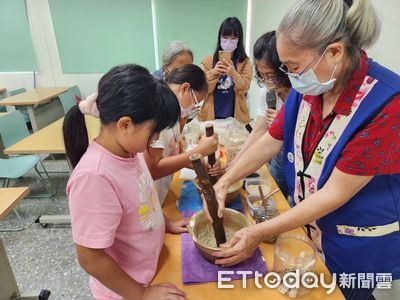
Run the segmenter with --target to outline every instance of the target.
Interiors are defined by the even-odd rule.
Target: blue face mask
[[[301,94],[306,95],[310,95],[315,96],[320,95],[332,89],[333,89],[336,79],[337,78],[333,78],[337,66],[335,66],[330,79],[328,81],[321,83],[316,76],[314,71],[317,67],[326,50],[325,50],[319,59],[314,69],[310,69],[307,71],[299,75],[294,73],[290,73],[286,72],[288,76],[293,88]]]

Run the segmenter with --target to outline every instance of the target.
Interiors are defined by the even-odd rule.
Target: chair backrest
[[[6,112],[7,111],[5,106],[0,106],[0,112]],[[0,100],[4,98],[5,98],[5,93],[0,93]]]
[[[28,112],[26,107],[16,106],[15,108],[22,113],[22,115],[25,121],[25,123],[28,123],[30,121],[29,118]],[[26,92],[26,89],[24,88],[20,88],[18,89],[12,90],[8,93],[10,93],[10,96],[12,96]]]
[[[21,88],[17,89],[9,91],[10,96],[12,96],[26,92],[26,89],[24,88]]]
[[[76,105],[76,102],[74,97],[71,91],[69,89],[68,91],[58,96],[61,102],[65,115],[69,110],[69,109],[75,105]]]
[[[71,92],[76,102],[80,102],[82,99],[83,101],[82,97],[81,92],[78,86],[76,85],[73,86],[68,89],[71,91]]]
[[[19,111],[14,111],[0,117],[0,134],[5,148],[7,148],[18,142],[28,136],[29,136],[29,132],[23,117]]]

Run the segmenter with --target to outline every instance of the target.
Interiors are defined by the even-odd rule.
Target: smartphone
[[[220,49],[219,54],[219,59],[221,62],[224,58],[228,61],[230,61],[232,57],[232,52],[228,51],[221,51]]]

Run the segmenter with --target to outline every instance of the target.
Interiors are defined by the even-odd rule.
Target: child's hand
[[[223,168],[222,170],[220,162],[218,159],[215,164],[212,166],[208,163],[207,162],[207,167],[209,175],[214,176],[214,177],[217,176],[221,175],[223,172]]]
[[[187,226],[189,223],[189,219],[171,220],[165,217],[166,228],[166,232],[177,234],[188,232]]]
[[[161,284],[154,285],[146,288],[142,298],[142,300],[182,300],[186,299],[186,294],[171,283],[163,283]]]
[[[201,138],[199,142],[199,145],[196,150],[203,156],[206,156],[216,151],[218,147],[218,136],[217,134],[213,134],[215,135],[209,137],[203,136]]]

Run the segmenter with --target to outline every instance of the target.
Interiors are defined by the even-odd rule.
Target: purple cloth
[[[181,236],[181,246],[182,268],[182,279],[184,284],[195,284],[209,282],[216,282],[218,279],[218,270],[225,271],[234,271],[235,273],[229,276],[234,280],[243,278],[241,275],[236,274],[236,271],[252,271],[252,275],[247,275],[248,278],[254,278],[255,270],[264,275],[267,273],[267,267],[259,249],[257,249],[249,259],[237,265],[230,267],[222,267],[214,264],[206,260],[200,253],[196,247],[189,234],[183,233]],[[228,275],[224,275],[224,277],[228,277]]]

